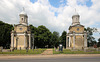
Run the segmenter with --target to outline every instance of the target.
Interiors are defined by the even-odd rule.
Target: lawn
[[[47,49],[34,49],[34,52],[31,48],[31,50],[28,50],[28,52],[25,50],[15,50],[11,52],[0,52],[0,54],[40,54],[46,50]]]
[[[55,51],[53,48],[53,54],[100,54],[100,51],[98,51],[86,52],[78,50],[79,51],[72,51],[69,49],[65,49],[61,52],[59,51]]]

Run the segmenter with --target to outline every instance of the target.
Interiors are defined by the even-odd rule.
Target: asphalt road
[[[0,62],[100,62],[100,57],[56,57],[54,58],[23,58],[15,59],[17,58],[13,59],[0,59]]]

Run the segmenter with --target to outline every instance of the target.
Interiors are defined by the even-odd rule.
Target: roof
[[[27,15],[25,11],[23,11],[19,14]]]
[[[79,15],[76,11],[73,15]]]
[[[69,31],[72,27],[78,27],[79,26],[84,27],[84,26],[80,24],[75,24],[77,25],[72,25],[69,27]]]
[[[22,24],[18,24],[14,26],[22,26],[20,25],[24,26],[28,26],[23,24]]]
[[[26,14],[24,7],[23,10],[20,14],[21,15],[27,15],[27,12]]]
[[[75,8],[75,11],[73,15],[73,16],[78,15],[79,16],[78,12],[77,12]]]

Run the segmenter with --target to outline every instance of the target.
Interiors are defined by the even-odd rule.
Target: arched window
[[[23,18],[22,19],[23,21]]]

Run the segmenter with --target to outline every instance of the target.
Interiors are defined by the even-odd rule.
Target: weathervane
[[[75,7],[75,11],[76,13],[76,9]]]
[[[25,11],[25,8],[23,6],[23,11]]]

